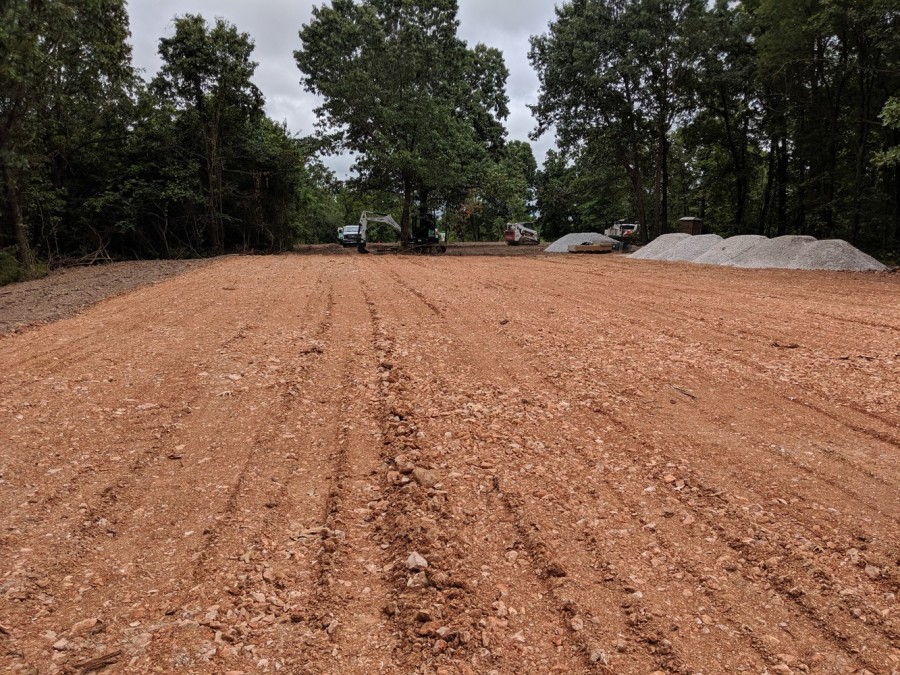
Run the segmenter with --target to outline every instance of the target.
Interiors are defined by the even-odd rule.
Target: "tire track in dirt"
[[[108,399],[101,410],[57,415],[0,401],[32,429],[57,424],[62,438],[88,438],[89,426],[146,444],[109,443],[135,453],[91,448],[92,470],[80,463],[43,479],[44,472],[62,463],[26,433],[9,460],[0,459],[0,481],[13,505],[35,501],[6,517],[0,549],[31,560],[81,535],[81,518],[108,524],[88,530],[82,558],[51,580],[19,567],[19,576],[0,573],[0,622],[13,633],[0,639],[0,670],[30,661],[44,668],[121,648],[121,670],[341,672],[736,672],[892,672],[900,661],[896,619],[896,447],[865,436],[895,418],[884,406],[893,367],[888,357],[828,370],[806,391],[811,375],[850,335],[810,310],[835,311],[838,301],[818,302],[836,281],[830,276],[768,275],[702,272],[661,267],[650,272],[611,263],[597,283],[630,287],[633,307],[594,295],[581,284],[596,263],[574,258],[563,261],[291,258],[230,260],[223,268],[247,282],[226,293],[216,274],[197,287],[176,283],[158,297],[222,303],[193,341],[178,338],[189,322],[164,314],[150,330],[60,369],[71,379],[93,372],[68,393],[19,373],[12,378],[52,403]],[[139,356],[148,368],[108,387],[91,382]],[[867,354],[883,354],[889,328],[862,327]],[[891,285],[852,278],[849,287],[877,289],[852,316],[873,318],[870,302]],[[801,350],[776,351],[767,344],[786,325]],[[426,556],[430,567],[421,575],[405,568],[411,550]],[[878,377],[884,384],[859,394],[857,409],[836,404]],[[102,621],[79,637],[68,627],[88,614]],[[689,297],[720,277],[723,285],[696,303]],[[738,335],[742,316],[771,323]],[[67,496],[54,477],[79,477]],[[717,310],[725,320],[704,327],[703,313]],[[45,628],[73,643],[56,650]],[[83,494],[93,509],[71,519]],[[65,443],[59,448],[64,462],[79,455]],[[42,527],[31,552],[18,551]],[[766,283],[786,282],[770,299]],[[28,468],[27,451],[45,463]],[[160,407],[130,411],[148,399]],[[135,399],[118,415],[116,400]],[[16,359],[35,347],[20,342]]]
[[[97,477],[101,481],[95,488],[89,485],[79,486],[84,490],[96,489],[100,499],[94,505],[89,498],[82,509],[88,516],[82,520],[97,520],[91,516],[96,515],[115,502],[119,492],[143,480],[143,474],[152,464],[152,460],[164,452],[162,439],[173,433],[192,412],[201,394],[199,384],[191,381],[189,396],[178,395],[168,400],[160,398],[164,403],[151,405],[148,410],[151,415],[156,410],[177,410],[167,421],[161,422],[151,419],[139,429],[149,437],[136,441],[142,445],[150,445],[127,468],[110,478]],[[60,493],[76,486],[76,482],[70,479],[58,487],[45,498],[37,513],[25,518],[25,523],[48,520],[46,508],[59,501]],[[133,430],[133,423],[124,418],[118,426],[116,435],[125,438],[136,435]],[[234,335],[221,343],[217,351],[221,352],[248,328],[248,324],[244,324]],[[179,357],[174,356],[160,363],[167,368],[179,361]],[[120,395],[108,395],[106,409],[121,399],[113,398]],[[104,459],[103,452],[99,452],[93,459],[97,463]],[[60,412],[59,416],[65,416],[67,412]],[[80,474],[90,473],[81,469]],[[154,434],[159,429],[160,434]]]
[[[713,452],[713,454],[714,454],[714,453]],[[876,506],[876,508],[877,508],[877,507]]]
[[[114,424],[114,432],[108,435],[120,445],[138,435],[134,433],[135,416],[141,419],[147,438],[138,438],[139,452],[149,457],[140,457],[113,478],[97,477],[108,482],[131,480],[160,443],[157,434],[164,436],[178,427],[196,403],[200,382],[194,377],[176,379],[180,387],[167,379],[164,387],[152,386],[160,380],[159,372],[171,373],[185,356],[170,346],[181,343],[186,335],[218,340],[220,344],[214,351],[221,353],[253,327],[253,322],[243,321],[237,329],[227,326],[219,334],[209,331],[214,313],[222,313],[212,301],[205,305],[211,311],[195,313],[184,311],[189,305],[189,296],[177,291],[205,281],[205,276],[198,272],[170,284],[178,301],[166,314],[176,318],[175,326],[157,326],[155,331],[163,335],[148,346],[118,334],[120,348],[110,356],[90,362],[81,355],[64,364],[51,359],[53,378],[50,384],[58,392],[60,387],[70,395],[56,409],[46,412],[41,407],[9,430],[40,439],[41,445],[31,445],[42,450],[53,448],[50,440],[53,427],[69,427],[70,407],[74,406],[92,416],[91,426]],[[115,326],[126,325],[137,331],[143,324],[134,320],[135,314],[141,317],[148,313],[143,307],[150,302],[158,302],[166,287],[155,286],[135,293],[139,305],[128,312],[120,311],[125,298],[116,298],[114,306],[94,309],[84,330],[96,337],[98,324],[108,331],[107,314],[115,314]],[[85,469],[76,469],[74,474],[63,464],[50,470],[57,485],[44,499],[52,504],[89,474]],[[42,380],[45,371],[34,370],[34,363],[29,371],[35,381],[16,390],[14,398],[0,398],[0,401],[39,400],[48,394]],[[41,473],[34,472],[48,462],[32,463],[23,453],[23,462],[6,464],[5,470],[19,481],[47,481]],[[83,455],[80,459],[92,466],[102,463],[109,451],[89,433],[69,440],[74,443],[88,443],[92,456]],[[122,387],[142,392],[153,391],[153,403],[141,403],[130,398],[131,393]],[[78,322],[73,320],[43,328],[40,332],[64,331],[66,326]],[[88,369],[89,375],[78,375],[73,387],[68,384],[73,364],[81,374]],[[155,363],[156,369],[133,368],[132,364]],[[33,517],[40,520],[43,506],[36,506]],[[27,344],[34,333],[18,336]],[[9,435],[9,443],[17,443],[15,435]],[[126,447],[119,454],[135,453]],[[5,513],[14,513],[11,503]],[[259,320],[259,309],[251,307]],[[76,386],[86,380],[88,386]],[[64,343],[59,350],[68,351]]]
[[[867,501],[864,495],[857,492],[853,495],[858,499],[863,502]],[[676,334],[671,335],[676,341],[683,341],[684,336]],[[855,465],[857,469],[864,473],[864,470],[859,465]],[[638,342],[646,343],[646,340],[638,340]],[[745,393],[741,396],[753,396]],[[785,396],[786,399],[790,400],[791,396]],[[752,363],[752,367],[756,367],[756,363]],[[651,335],[652,331],[648,331],[648,335]],[[879,507],[874,507],[870,504],[870,508],[877,508]],[[760,386],[765,386],[762,381]],[[845,460],[844,464],[851,460]]]
[[[428,283],[424,283],[426,284],[422,284],[427,287],[428,286],[430,285]]]
[[[83,547],[75,551],[74,559],[78,560],[79,565],[84,566],[108,566],[110,554],[108,545],[103,551],[98,551],[98,556],[91,555],[85,558],[85,551]],[[113,485],[112,488],[106,488],[101,492],[102,498],[101,504],[105,504],[108,506],[117,506],[121,509],[123,506],[121,497],[117,496],[117,491],[123,486],[119,485]],[[133,556],[140,555],[138,548],[134,547],[124,542],[124,550],[120,550],[120,554],[123,554],[127,557],[134,559]],[[239,397],[220,399],[215,398],[214,390],[209,393],[212,401],[221,400],[223,403],[230,404]],[[217,403],[214,410],[210,410],[210,414],[214,415],[213,419],[217,418],[221,413],[221,403]],[[143,500],[145,504],[153,504],[152,500],[147,501],[146,497],[142,498],[135,495],[139,501]],[[196,472],[190,475],[194,478],[202,478],[202,472]],[[195,418],[192,422],[195,425],[202,423],[202,414],[199,420]],[[137,484],[136,482],[141,476],[136,476],[130,483],[132,486]],[[220,354],[223,352],[228,353],[228,349],[219,349]],[[131,500],[131,506],[137,505],[133,498]],[[83,604],[84,598],[79,597],[78,602]],[[183,451],[186,457],[190,455],[187,451]],[[56,563],[63,562],[57,557]],[[214,531],[211,527],[208,532],[212,533]],[[125,529],[125,525],[121,525],[120,529]],[[233,418],[238,420],[238,415]],[[171,525],[176,525],[174,520]],[[96,558],[92,563],[91,558]],[[138,565],[140,565],[140,559],[138,559]],[[178,445],[175,450],[179,450]],[[200,493],[204,492],[201,488]],[[228,370],[234,370],[229,367]],[[120,534],[126,534],[125,531]],[[114,514],[106,514],[111,516]],[[208,427],[208,424],[203,425]]]
[[[388,474],[388,490],[395,490],[386,514],[391,529],[403,533],[388,544],[395,560],[402,560],[410,550],[424,551],[430,564],[426,583],[449,600],[430,605],[426,589],[417,589],[416,575],[396,575],[397,595],[391,612],[409,644],[427,643],[421,656],[398,654],[397,659],[409,669],[463,663],[464,673],[467,669],[498,668],[507,672],[532,662],[536,653],[545,655],[539,668],[572,670],[581,659],[564,650],[563,637],[541,647],[548,636],[533,633],[527,616],[540,616],[549,608],[539,591],[544,590],[539,578],[524,579],[499,569],[515,556],[515,548],[485,555],[480,549],[477,561],[471,559],[476,531],[471,530],[472,499],[460,500],[454,485],[470,477],[445,464],[441,447],[420,439],[431,421],[440,419],[435,410],[419,411],[416,404],[429,399],[428,386],[436,380],[433,372],[412,365],[425,362],[418,355],[413,363],[404,357],[409,353],[403,327],[412,321],[416,328],[426,330],[435,308],[420,304],[427,312],[416,317],[415,304],[401,303],[402,310],[391,312],[391,318],[381,317],[373,302],[370,306],[381,335],[392,336],[380,342],[384,359],[391,365],[386,379],[395,381],[397,397],[388,396],[383,405],[388,418],[386,462],[395,469]],[[517,548],[515,528],[503,514],[494,509],[477,522],[495,538]],[[449,481],[424,490],[432,473]],[[478,561],[483,579],[498,579],[493,589],[478,583]],[[430,353],[414,340],[408,346],[420,353]],[[425,483],[418,486],[420,466],[425,465]],[[379,287],[379,295],[397,298],[397,294]],[[455,521],[453,533],[448,532],[443,521]],[[524,628],[509,638],[515,627]],[[412,579],[413,593],[406,588]],[[438,572],[432,569],[436,560],[439,565]]]
[[[718,324],[711,326],[708,317],[723,313],[715,302],[703,302],[710,293],[704,293],[701,286],[689,294],[680,286],[650,284],[652,288],[660,290],[658,294],[648,295],[643,285],[639,313],[627,305],[616,308],[616,313],[627,317],[628,321],[643,326],[653,326],[646,320],[647,316],[667,315],[683,319],[690,324],[690,330],[666,329],[665,334],[678,342],[689,342],[689,335],[696,341],[702,340],[707,344],[716,346],[716,353],[726,353],[741,364],[758,372],[767,380],[770,373],[762,369],[759,361],[743,358],[733,351],[729,353],[721,343],[736,343],[744,348],[747,337],[757,337],[765,346],[773,346],[787,341],[784,336],[795,332],[796,321],[779,323],[780,317],[788,313],[782,307],[778,313],[764,307],[755,307],[751,309],[757,317],[757,321],[763,326],[779,325],[779,330],[764,332],[749,327],[744,319],[741,323],[731,321],[732,328],[727,330]],[[889,417],[861,408],[854,399],[844,399],[838,402],[877,424],[886,424],[889,429],[896,429],[900,419]],[[585,293],[583,288],[575,286],[567,288],[567,297],[589,300],[595,297]],[[809,389],[817,387],[818,377],[792,383]],[[673,302],[672,294],[677,298],[688,298],[690,302],[681,303]],[[826,335],[830,338],[846,334],[834,330]],[[690,312],[679,309],[682,305],[690,308]],[[823,333],[820,326],[813,338]],[[833,344],[836,340],[830,339],[822,344]],[[799,350],[799,354],[806,355],[806,350]],[[760,311],[766,311],[765,316],[759,316]],[[897,437],[889,441],[896,445]],[[619,317],[608,317],[615,322]],[[864,426],[862,433],[869,433]],[[808,345],[811,350],[817,347]]]
[[[655,666],[677,672],[689,672],[666,639],[661,637],[658,630],[640,627],[653,623],[652,617],[630,611],[611,620],[619,622],[624,633],[636,634],[641,642],[649,646],[649,650],[655,654]],[[577,613],[578,603],[568,594],[561,599],[557,599],[556,608],[562,624],[568,629],[569,637],[577,646],[576,651],[583,654],[583,667],[597,666],[609,658],[608,653],[584,638],[584,620]],[[516,499],[504,499],[503,503],[508,507],[516,523],[519,534],[528,542],[539,542],[529,547],[530,560],[539,561],[534,573],[537,578],[558,580],[566,575],[559,563],[547,557],[548,546],[522,526],[523,513],[521,508],[513,508]],[[590,609],[599,609],[622,604],[621,589],[617,588],[602,600],[593,604]],[[492,366],[476,356],[475,360],[481,373],[490,372]],[[601,610],[595,614],[610,622],[610,618]],[[479,382],[479,377],[473,374],[468,381]],[[577,631],[571,628],[572,621],[581,626]],[[470,354],[475,351],[470,344],[465,351]],[[457,368],[465,368],[467,363],[458,363]],[[453,332],[453,327],[446,326],[447,332]]]

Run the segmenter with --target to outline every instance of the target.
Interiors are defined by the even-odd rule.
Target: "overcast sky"
[[[128,0],[134,62],[148,80],[156,73],[160,64],[157,50],[159,38],[173,34],[173,16],[200,13],[209,21],[222,17],[251,35],[255,42],[254,59],[259,63],[254,80],[265,96],[268,115],[278,121],[285,121],[294,134],[309,135],[314,129],[316,100],[299,85],[300,75],[293,58],[293,51],[299,47],[298,29],[310,20],[312,6],[324,4],[323,0],[174,0]],[[554,0],[459,0],[460,37],[472,45],[479,41],[502,50],[510,73],[508,84],[511,114],[507,122],[509,138],[527,141],[534,122],[526,104],[536,102],[538,82],[527,60],[529,35],[545,32],[554,14]],[[553,138],[545,136],[540,141],[532,143],[538,163],[542,164],[547,149],[553,146]],[[343,176],[351,163],[348,157],[327,158],[325,162]]]

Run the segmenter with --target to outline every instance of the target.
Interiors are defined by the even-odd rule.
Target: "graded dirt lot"
[[[900,276],[740,270],[595,257],[433,257],[295,255],[225,259],[101,302],[74,317],[0,338],[0,672],[371,673],[894,673],[900,669]]]

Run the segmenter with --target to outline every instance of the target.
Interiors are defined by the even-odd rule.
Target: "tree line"
[[[232,250],[282,250],[299,237],[320,238],[322,226],[340,223],[334,178],[316,157],[319,145],[314,139],[293,137],[284,125],[265,116],[263,96],[252,81],[256,64],[252,59],[253,43],[249,36],[221,19],[209,24],[200,15],[175,18],[173,35],[159,41],[162,68],[150,82],[141,79],[132,64],[127,13],[124,0],[9,0],[0,9],[0,166],[3,185],[0,226],[3,263],[17,257],[19,276],[34,272],[37,260],[54,263],[128,257],[187,257]]]
[[[338,226],[355,221],[364,208],[402,212],[404,233],[428,213],[440,212],[457,238],[496,236],[500,220],[526,216],[536,165],[529,143],[505,143],[506,69],[501,52],[482,45],[470,48],[457,37],[456,2],[338,2],[317,9],[313,20],[301,30],[302,47],[296,54],[307,88],[325,94],[321,116],[343,129],[300,138],[264,113],[264,98],[253,82],[252,38],[221,18],[210,23],[197,14],[175,17],[173,34],[158,41],[162,68],[147,82],[132,67],[125,0],[9,0],[0,8],[0,171],[3,187],[0,203],[0,275],[7,280],[36,272],[39,260],[53,264],[127,257],[187,257],[233,250],[279,251],[301,242],[334,241]],[[324,153],[357,150],[357,180],[339,182],[320,160]],[[335,63],[357,50],[360,58]]]
[[[317,133],[301,138],[265,114],[263,96],[254,83],[253,40],[234,25],[193,15],[175,17],[173,34],[158,41],[162,68],[146,82],[132,66],[125,0],[8,0],[0,9],[0,281],[55,263],[129,257],[185,257],[232,251],[280,251],[302,242],[333,241],[337,227],[354,221],[363,209],[398,213],[403,237],[437,217],[457,239],[497,239],[505,223],[536,217],[545,240],[574,230],[601,229],[619,218],[640,222],[644,238],[672,229],[679,216],[698,215],[719,233],[803,234],[844,238],[886,258],[900,250],[900,45],[894,0],[570,0],[560,3],[546,33],[532,37],[529,59],[539,78],[535,137],[552,133],[558,143],[539,170],[529,143],[507,139],[508,69],[499,49],[460,40],[457,0],[334,0],[315,8],[294,52],[301,86],[320,97]],[[320,157],[349,151],[356,157],[354,179],[339,182]]]
[[[773,236],[791,233],[845,239],[872,252],[896,258],[900,249],[900,123],[897,96],[900,79],[900,12],[892,0],[571,0],[560,5],[547,33],[531,38],[530,60],[541,81],[539,99],[533,110],[538,122],[537,134],[555,132],[560,150],[550,152],[538,177],[537,202],[545,235],[624,218],[642,223],[645,238],[669,230],[680,216],[700,216],[722,235],[755,233]]]

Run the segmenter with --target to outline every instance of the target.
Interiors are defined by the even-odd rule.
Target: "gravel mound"
[[[818,240],[810,236],[787,235],[770,239],[757,235],[744,235],[723,239],[717,235],[704,235],[668,234],[658,238],[631,256],[633,258],[666,261],[680,261],[758,269],[790,269],[856,271],[887,271],[886,267],[875,259],[843,240]]]
[[[590,232],[588,233],[574,233],[564,236],[543,250],[546,253],[568,253],[568,247],[572,245],[592,244],[601,243],[615,243],[615,240],[602,234]]]
[[[768,239],[761,235],[739,235],[723,240],[692,261],[700,264],[723,265],[732,265],[733,261]]]
[[[719,235],[713,234],[690,236],[678,242],[673,246],[664,254],[656,259],[663,260],[691,262],[705,253],[711,248],[721,243],[723,240]]]
[[[803,249],[795,263],[802,269],[865,271],[886,271],[887,267],[872,257],[866,254],[845,241],[836,239],[817,241]]]
[[[656,260],[661,259],[657,256],[663,255],[679,242],[692,236],[682,233],[663,234],[630,256],[631,258],[640,259]]]
[[[800,269],[798,262],[805,248],[814,243],[816,239],[810,236],[786,235],[770,239],[766,239],[733,260],[732,264],[737,267],[761,269],[766,268],[791,269]]]

